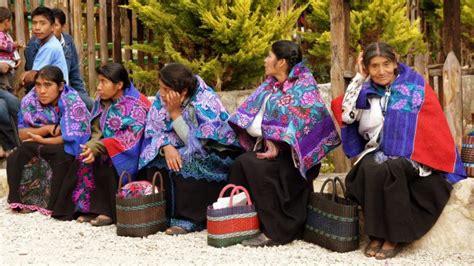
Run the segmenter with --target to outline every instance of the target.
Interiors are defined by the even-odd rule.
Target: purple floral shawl
[[[18,117],[19,123],[18,128],[38,128],[45,125],[59,124],[63,139],[65,152],[75,157],[79,155],[81,151],[80,144],[84,144],[89,140],[91,132],[90,123],[90,114],[85,104],[75,90],[66,84],[60,96],[57,108],[51,105],[43,106],[40,102],[34,88],[22,99],[20,110]]]
[[[190,99],[189,104],[194,107],[196,119],[198,124],[196,128],[193,132],[195,138],[202,139],[212,140],[224,145],[231,145],[238,146],[235,133],[226,122],[229,117],[228,113],[215,92],[200,77],[196,75],[198,82],[195,94]],[[147,118],[147,124],[145,130],[145,139],[142,146],[142,150],[139,163],[139,169],[143,168],[157,156],[161,147],[170,144],[178,148],[184,147],[184,143],[175,132],[165,104],[157,92],[155,100]],[[184,150],[184,153],[192,154],[194,152]],[[183,117],[188,118],[189,114],[184,113]],[[190,149],[197,148],[192,145],[188,145]]]
[[[340,140],[330,115],[318,91],[317,83],[307,67],[301,62],[293,67],[286,81],[282,84],[272,77],[268,77],[256,90],[237,110],[229,119],[230,125],[238,132],[241,145],[248,150],[253,147],[255,140],[245,130],[250,126],[258,113],[267,95],[271,95],[266,104],[262,124],[263,138],[286,143],[293,148],[297,155],[300,173],[306,178],[306,173],[310,168],[319,163],[323,157],[340,144]]]

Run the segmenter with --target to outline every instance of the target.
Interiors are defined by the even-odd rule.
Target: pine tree
[[[350,27],[351,50],[355,56],[364,46],[374,41],[384,41],[392,45],[397,52],[402,58],[409,53],[425,52],[426,46],[421,33],[418,29],[419,25],[419,19],[412,25],[406,15],[407,13],[405,1],[393,0],[385,0],[355,1],[351,1]],[[329,81],[330,59],[331,52],[330,45],[329,0],[310,0],[310,8],[307,19],[311,32],[302,33],[303,39],[309,46],[308,52],[309,56],[308,60],[312,63],[320,82]]]
[[[174,61],[180,62],[190,67],[217,90],[223,90],[242,89],[255,84],[263,75],[263,60],[272,42],[281,39],[288,39],[300,14],[306,7],[292,8],[287,14],[277,11],[281,0],[177,0],[173,1],[159,0],[130,0],[126,7],[136,12],[137,16],[148,28],[152,29],[155,37],[152,44],[133,44],[131,48],[151,53],[159,59],[161,63],[168,63]],[[141,70],[135,66],[131,66],[140,77],[134,76],[135,79],[149,79],[153,76]]]

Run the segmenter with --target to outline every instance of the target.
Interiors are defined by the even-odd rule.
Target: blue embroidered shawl
[[[58,111],[54,106],[50,105],[45,106],[41,104],[34,88],[22,99],[20,110],[18,117],[19,123],[18,128],[27,128],[29,127],[38,128],[45,125],[59,124],[64,144],[65,152],[75,157],[77,157],[81,152],[80,144],[84,144],[89,140],[91,132],[90,125],[90,114],[85,104],[75,90],[68,85],[64,85],[64,89],[61,93],[58,103]]]
[[[129,88],[125,89],[123,95],[109,106],[104,109],[100,103],[100,99],[95,101],[92,113],[93,119],[100,115],[100,126],[103,136],[101,140],[104,144],[115,168],[118,174],[121,175],[123,171],[128,171],[134,178],[138,172],[138,161],[147,112],[151,104],[145,96],[143,95],[131,84]],[[131,180],[122,180],[124,185]]]
[[[340,140],[330,115],[319,93],[316,81],[307,67],[301,62],[293,67],[286,81],[282,84],[273,77],[268,77],[256,90],[238,109],[229,120],[230,125],[239,133],[240,143],[247,150],[253,146],[255,140],[244,130],[250,126],[258,113],[267,95],[271,95],[266,104],[262,124],[263,138],[289,144],[295,151],[298,157],[300,174],[306,178],[306,173],[310,168],[319,163],[323,157],[340,144]]]
[[[408,158],[446,173],[448,180],[453,183],[463,179],[466,175],[452,136],[437,97],[432,89],[420,75],[404,64],[398,64],[399,75],[391,85],[391,92],[385,117],[382,136],[381,149],[388,156],[398,156]],[[358,133],[359,123],[355,122],[348,125],[344,125],[341,130],[344,152],[350,157],[356,156],[365,149],[366,140]],[[384,88],[381,88],[369,81],[364,83],[356,103],[356,109],[370,109],[368,98],[374,95],[384,95]]]
[[[139,165],[140,169],[149,164],[159,153],[160,148],[166,145],[172,145],[179,150],[184,159],[198,155],[197,153],[205,154],[197,139],[204,140],[212,140],[220,144],[238,146],[235,133],[226,122],[229,117],[228,113],[215,92],[197,75],[196,76],[198,82],[195,94],[190,99],[188,105],[191,105],[194,109],[197,126],[189,132],[189,136],[188,145],[185,146],[184,143],[175,132],[172,126],[172,122],[165,105],[158,92],[147,118],[147,123],[145,131],[145,139],[142,146]],[[183,118],[189,126],[193,123],[189,113],[189,108],[184,108],[183,113]]]

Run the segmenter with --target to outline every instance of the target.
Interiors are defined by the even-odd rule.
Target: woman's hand
[[[368,74],[365,69],[363,62],[363,52],[360,52],[357,59],[356,64],[356,68],[357,72],[361,74],[364,78],[365,79],[367,78]]]
[[[173,91],[169,91],[165,97],[163,99],[166,105],[167,110],[170,115],[170,117],[174,120],[180,116],[181,116],[181,106],[185,99],[185,94],[180,94],[177,92]]]
[[[279,149],[277,145],[273,142],[269,140],[265,140],[266,151],[262,153],[256,153],[256,157],[259,159],[274,159],[278,156],[279,152]]]
[[[28,138],[23,141],[26,142],[35,142],[41,144],[45,144],[45,138],[40,135],[29,132],[27,132]]]
[[[83,158],[82,161],[83,162],[87,164],[90,164],[94,162],[95,161],[95,157],[91,149],[86,145],[80,145],[81,149],[82,147],[82,152],[80,155],[81,158]]]
[[[177,172],[178,170],[179,172],[182,167],[182,159],[178,151],[174,146],[170,145],[167,145],[163,147],[163,149],[165,156],[166,161],[168,168],[172,170]]]

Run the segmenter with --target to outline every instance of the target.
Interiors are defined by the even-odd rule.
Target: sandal
[[[83,215],[79,216],[76,220],[78,223],[87,223],[92,221],[95,217],[96,216],[88,215]]]
[[[364,255],[367,257],[374,257],[379,251],[382,247],[383,246],[383,242],[379,240],[371,240],[367,245],[364,250]],[[378,244],[374,245],[373,246],[373,242],[374,242],[377,241],[376,243]]]
[[[166,229],[165,234],[170,235],[177,235],[190,233],[187,230],[181,227],[177,226],[173,226]]]
[[[379,249],[376,254],[375,257],[377,260],[382,260],[395,257],[401,250],[402,248],[400,244],[396,244],[396,246],[392,249],[387,250],[382,248]]]
[[[90,220],[90,224],[94,226],[104,226],[111,225],[113,224],[113,220],[109,217],[104,215],[100,215]]]

